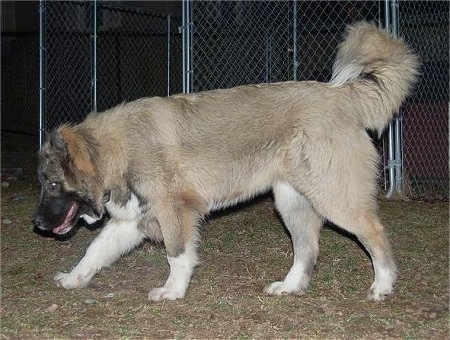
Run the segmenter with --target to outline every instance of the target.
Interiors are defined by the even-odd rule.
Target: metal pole
[[[403,194],[403,171],[402,166],[403,164],[402,159],[403,155],[402,134],[402,120],[401,113],[398,113],[388,127],[388,158],[389,180],[389,189],[386,195],[390,199],[394,193]],[[397,0],[385,0],[385,7],[386,27],[394,36],[398,36],[398,4]]]
[[[182,37],[182,89],[183,93],[186,93],[186,67],[185,62],[186,64],[186,60],[185,54],[186,56],[185,36],[185,28],[186,22],[185,13],[186,9],[185,2],[187,0],[183,0],[182,3],[182,25],[181,29]]]
[[[39,3],[39,148],[41,149],[43,145],[44,140],[45,124],[45,81],[44,77],[45,59],[45,48],[44,44],[45,38],[45,0],[40,0]]]
[[[189,93],[192,92],[193,80],[192,76],[193,72],[192,48],[193,27],[192,16],[192,0],[188,0],[188,11],[189,19],[187,28],[188,44],[188,52],[187,56],[188,60],[188,87]]]
[[[394,139],[394,127],[391,121],[388,127],[388,164],[387,164],[389,183],[389,187],[388,191],[386,195],[387,198],[391,198],[395,191],[395,162]],[[385,28],[387,31],[391,31],[391,17],[390,0],[385,0],[384,5],[385,3]]]
[[[399,194],[403,194],[403,170],[402,153],[403,149],[402,140],[402,115],[400,111],[394,119],[395,141],[395,182],[396,192]]]
[[[91,89],[91,108],[93,112],[97,112],[97,0],[93,0],[92,23],[92,33],[91,37],[92,41],[91,43],[92,49],[92,59],[91,82],[92,80]]]
[[[403,154],[402,131],[402,114],[400,110],[394,118],[395,139],[394,144],[395,142],[395,189],[398,194],[403,194],[403,160],[402,162]],[[391,0],[392,31],[394,36],[397,36],[399,31],[398,26],[398,4],[397,0]]]
[[[167,19],[167,96],[170,96],[170,61],[171,54],[170,56],[171,38],[171,14],[168,14]]]
[[[191,91],[192,78],[191,77],[192,72],[191,49],[191,44],[192,34],[191,30],[192,26],[191,17],[191,0],[183,0],[182,7],[182,25],[183,55],[183,93],[190,93]]]
[[[395,191],[395,171],[394,138],[394,130],[393,123],[391,122],[388,127],[388,163],[387,167],[389,171],[389,187],[388,191],[386,195],[387,198],[391,198],[393,195]]]
[[[396,36],[398,35],[398,4],[397,0],[391,0],[391,12],[392,30],[392,31],[395,37]]]
[[[297,60],[297,0],[294,0],[293,3],[293,80],[296,81],[297,79],[297,69],[299,65],[298,61]]]

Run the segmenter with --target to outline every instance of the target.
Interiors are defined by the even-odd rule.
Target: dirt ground
[[[102,270],[86,289],[66,290],[57,287],[52,278],[57,271],[68,271],[81,259],[87,246],[100,231],[80,227],[75,235],[67,240],[58,240],[33,233],[30,217],[37,203],[38,195],[34,138],[2,133],[2,168],[23,168],[23,174],[8,182],[8,187],[2,187],[1,228],[1,337],[6,339],[27,338],[81,338],[85,339],[108,338],[239,338],[382,338],[449,339],[449,211],[447,202],[413,202],[380,200],[380,215],[389,233],[400,272],[394,295],[382,302],[366,301],[366,295],[373,279],[371,263],[366,254],[352,238],[329,226],[321,233],[321,251],[309,291],[302,295],[273,297],[261,292],[266,284],[284,277],[292,263],[292,250],[289,238],[275,212],[270,195],[253,203],[212,216],[201,226],[202,242],[199,249],[201,262],[195,273],[185,299],[171,302],[151,302],[146,299],[149,290],[164,283],[168,270],[163,246],[147,242],[109,268]]]

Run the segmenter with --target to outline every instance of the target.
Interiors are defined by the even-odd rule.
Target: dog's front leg
[[[67,289],[78,288],[82,288],[88,285],[93,276],[102,268],[110,265],[118,259],[123,254],[129,251],[135,247],[142,241],[145,236],[138,228],[137,220],[121,220],[111,219],[101,232],[88,248],[85,255],[75,268],[69,273],[59,273],[54,277],[59,285]]]
[[[168,209],[167,204],[162,211],[163,213],[156,214],[162,232],[167,253],[167,258],[170,268],[170,274],[164,286],[152,289],[149,293],[148,298],[153,301],[168,300],[174,300],[184,297],[190,281],[194,268],[198,264],[196,246],[197,248],[198,235],[196,227],[197,215],[184,208],[174,209]]]

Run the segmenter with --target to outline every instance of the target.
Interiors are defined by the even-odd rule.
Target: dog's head
[[[101,175],[97,166],[98,154],[98,143],[90,131],[80,126],[72,126],[64,125],[50,133],[39,154],[39,165],[38,174],[41,187],[40,200],[33,218],[35,226],[43,230],[50,230],[57,234],[65,234],[75,226],[79,218],[83,217],[91,223],[102,218],[104,211],[104,194]]]

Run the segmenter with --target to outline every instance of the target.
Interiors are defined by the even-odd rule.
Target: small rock
[[[89,299],[85,300],[85,303],[89,305],[93,305],[97,303],[98,302],[94,299]]]
[[[12,198],[15,202],[16,201],[20,202],[25,201],[26,198],[24,196],[18,195]]]
[[[6,218],[2,220],[2,224],[7,225],[11,224],[13,222],[9,219]]]
[[[103,298],[108,299],[114,298],[114,293],[109,293],[104,296],[103,297]]]
[[[433,312],[429,314],[429,318],[432,319],[436,319],[437,317],[437,313],[435,312]]]
[[[47,311],[52,313],[55,312],[58,307],[58,306],[57,304],[53,304],[47,308]]]
[[[1,186],[5,188],[9,187],[9,182],[5,181],[1,183]]]

